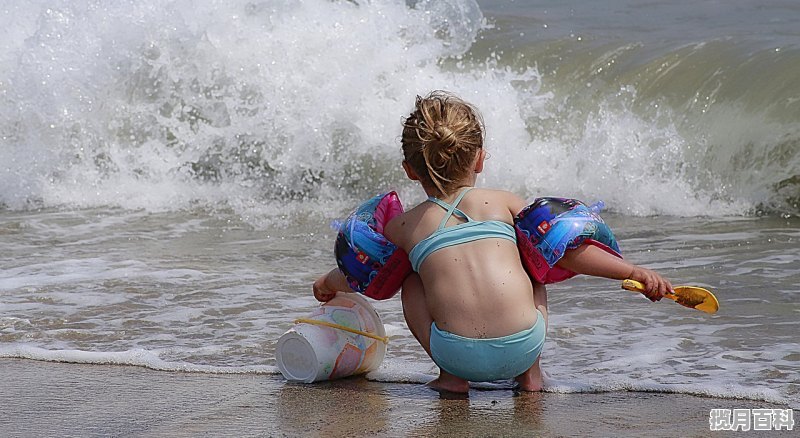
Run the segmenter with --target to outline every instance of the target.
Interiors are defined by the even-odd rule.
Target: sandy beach
[[[786,408],[753,401],[716,399],[676,394],[629,392],[586,394],[519,393],[509,390],[472,390],[468,399],[446,398],[420,384],[383,383],[354,378],[308,385],[289,384],[279,375],[215,375],[153,371],[139,367],[65,364],[13,359],[0,360],[2,409],[0,427],[6,437],[83,436],[155,437],[226,436],[322,437],[487,436],[640,436],[657,437],[722,436],[733,433],[709,432],[708,411],[713,408]],[[750,432],[746,436],[793,436],[787,431]]]

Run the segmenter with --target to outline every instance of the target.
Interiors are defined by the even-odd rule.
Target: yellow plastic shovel
[[[666,294],[665,297],[674,301],[683,306],[696,309],[711,314],[716,313],[719,308],[719,303],[716,297],[708,290],[704,288],[693,286],[676,286],[674,288],[675,294]],[[622,281],[622,288],[628,290],[636,292],[644,292],[644,285],[638,281],[627,279]]]

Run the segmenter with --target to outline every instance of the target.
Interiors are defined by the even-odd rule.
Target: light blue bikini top
[[[496,220],[480,221],[474,220],[457,208],[464,196],[472,187],[461,192],[452,205],[434,197],[429,197],[428,201],[433,202],[447,211],[438,228],[432,234],[415,245],[408,254],[413,270],[417,273],[423,261],[432,253],[443,248],[482,239],[493,238],[502,238],[516,242],[516,234],[513,226],[505,222]],[[453,214],[467,221],[453,226],[445,227],[447,222]]]

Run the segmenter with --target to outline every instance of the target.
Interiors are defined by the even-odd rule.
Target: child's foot
[[[543,390],[543,376],[541,370],[538,365],[538,359],[536,364],[527,371],[521,375],[516,377],[515,381],[520,385],[516,388],[523,391],[537,392]]]
[[[455,393],[468,393],[469,389],[469,385],[468,381],[455,376],[444,371],[440,371],[440,376],[436,379],[426,384],[433,389],[439,391],[445,391]]]
[[[540,375],[538,379],[534,378],[527,378],[520,376],[515,379],[518,384],[519,385],[515,388],[523,391],[536,392],[543,390],[543,381]]]

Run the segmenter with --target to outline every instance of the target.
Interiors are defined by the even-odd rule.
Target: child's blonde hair
[[[472,173],[476,155],[483,146],[483,123],[480,115],[474,107],[453,94],[443,91],[434,91],[425,97],[417,96],[414,110],[405,121],[401,141],[405,160],[418,176],[423,184],[431,185],[438,190],[440,195],[448,195],[458,188],[456,183]]]

